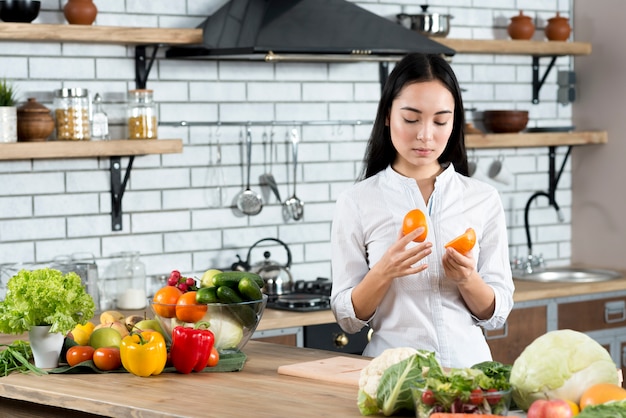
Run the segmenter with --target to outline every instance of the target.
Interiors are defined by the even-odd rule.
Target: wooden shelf
[[[608,142],[608,136],[606,131],[586,131],[584,132],[567,132],[545,133],[526,133],[500,134],[465,134],[466,148],[504,148],[527,147],[566,146],[580,145],[603,144]]]
[[[183,45],[198,44],[202,42],[202,29],[154,28],[126,27],[100,26],[39,24],[21,23],[0,23],[0,40],[50,42],[72,42],[96,44],[128,44],[132,45],[153,44]]]
[[[176,139],[157,139],[155,140],[119,140],[97,141],[57,141],[35,142],[0,143],[0,160],[46,159],[61,158],[117,157],[156,154],[182,153],[182,140]]]
[[[464,39],[430,38],[454,50],[458,53],[478,54],[517,55],[546,56],[583,55],[590,55],[592,50],[591,43],[575,42],[543,41],[507,40],[468,40]]]

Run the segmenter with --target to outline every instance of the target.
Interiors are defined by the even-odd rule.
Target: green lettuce
[[[626,399],[621,401],[607,402],[607,403],[596,405],[592,405],[586,407],[576,416],[582,418],[626,418]]]
[[[74,328],[77,323],[84,324],[93,317],[95,310],[95,304],[92,297],[86,292],[79,275],[72,272],[64,274],[57,270],[48,268],[30,271],[22,270],[16,275],[10,278],[7,284],[7,292],[4,301],[0,302],[0,332],[7,334],[19,334],[29,331],[32,326],[51,325],[50,332],[66,334]]]

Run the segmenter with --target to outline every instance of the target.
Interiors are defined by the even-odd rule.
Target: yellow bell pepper
[[[120,345],[120,354],[123,367],[132,374],[143,377],[160,374],[163,370],[166,364],[167,358],[167,350],[165,341],[163,337],[159,332],[153,331],[143,331],[140,333],[133,333],[123,338]]]
[[[78,323],[71,332],[74,341],[79,345],[88,345],[91,334],[94,330],[95,326],[92,322],[88,322],[83,325]]]

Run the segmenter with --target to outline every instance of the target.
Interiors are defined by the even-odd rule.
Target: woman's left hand
[[[447,248],[442,258],[442,262],[445,274],[447,278],[453,280],[455,283],[460,284],[468,281],[473,273],[475,272],[475,262],[471,251],[465,254],[463,254],[452,248]]]

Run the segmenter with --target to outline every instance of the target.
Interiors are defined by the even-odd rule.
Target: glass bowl
[[[264,294],[262,300],[242,302],[230,304],[216,303],[189,305],[182,306],[174,304],[155,303],[151,298],[149,304],[155,318],[163,329],[166,339],[170,343],[173,328],[179,325],[187,327],[194,327],[201,322],[208,322],[208,328],[212,330],[215,336],[215,346],[220,353],[237,352],[242,350],[255,331],[261,319],[267,304],[268,296]]]
[[[411,388],[415,405],[416,418],[428,418],[432,413],[439,412],[450,412],[476,414],[485,414],[505,416],[508,415],[511,399],[511,388],[504,390],[498,390],[484,391],[478,394],[461,394],[450,391],[442,391],[438,392],[432,389],[415,386]]]

